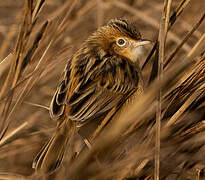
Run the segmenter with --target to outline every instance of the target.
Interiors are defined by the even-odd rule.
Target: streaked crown
[[[139,31],[136,28],[135,24],[124,19],[118,18],[114,19],[113,19],[108,22],[108,26],[110,26],[114,28],[126,36],[128,36],[133,39],[137,40],[141,39],[141,35]]]

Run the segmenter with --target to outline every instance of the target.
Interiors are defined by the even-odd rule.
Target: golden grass
[[[197,2],[188,0],[174,1],[169,0],[149,1],[128,1],[86,0],[64,1],[25,0],[24,6],[21,1],[17,3],[21,9],[14,13],[19,22],[9,26],[10,30],[0,40],[0,75],[1,79],[0,86],[0,179],[93,179],[117,179],[121,180],[136,179],[167,179],[198,180],[204,179],[205,155],[204,151],[205,145],[205,127],[204,123],[205,115],[205,58],[204,9],[205,4],[203,0]],[[72,164],[68,163],[69,152],[67,152],[62,167],[50,175],[36,174],[32,168],[32,160],[54,130],[56,123],[50,120],[48,109],[50,101],[60,76],[68,59],[88,35],[108,20],[116,17],[124,17],[135,20],[140,30],[145,37],[157,41],[145,60],[140,62],[144,84],[143,90],[131,96],[133,104],[122,104],[122,113],[109,113],[101,125],[91,135],[91,147],[87,148],[81,138],[77,134],[73,149],[79,153],[73,160]],[[2,1],[2,6],[12,6],[12,0]],[[193,21],[187,33],[187,27],[182,26],[187,22]],[[9,50],[12,46],[15,41],[15,46],[13,50]],[[18,27],[18,31],[13,31],[13,27]],[[5,16],[9,14],[1,14]]]

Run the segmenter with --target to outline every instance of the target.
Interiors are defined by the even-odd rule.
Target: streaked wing
[[[73,63],[72,68],[67,66],[65,73],[66,75],[60,85],[53,99],[51,106],[51,115],[56,118],[61,116],[65,110],[65,104],[68,108],[67,113],[70,119],[73,120],[84,123],[85,121],[90,120],[102,114],[107,112],[125,98],[132,90],[137,88],[138,80],[138,74],[133,63],[126,59],[122,57],[112,56],[105,56],[100,59],[83,56],[86,58],[80,63]],[[72,81],[68,80],[72,79]]]
[[[67,65],[64,71],[64,77],[63,75],[61,82],[60,80],[60,84],[57,89],[52,99],[50,106],[50,114],[51,118],[56,120],[60,118],[63,115],[65,108],[67,98],[68,88],[69,90],[68,86],[70,81],[71,67],[71,60],[69,60]]]

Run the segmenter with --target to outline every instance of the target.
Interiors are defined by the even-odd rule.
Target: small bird
[[[142,39],[140,32],[136,28],[134,24],[124,19],[119,18],[108,21],[107,25],[101,27],[95,32],[83,43],[81,48],[69,59],[58,87],[51,101],[50,110],[51,117],[57,121],[57,126],[56,131],[52,137],[42,149],[34,160],[32,167],[45,173],[50,173],[60,166],[66,149],[70,142],[77,128],[91,121],[96,121],[105,117],[113,107],[117,106],[132,92],[137,90],[139,79],[139,68],[137,68],[137,61],[140,57],[143,51],[143,46],[150,43],[152,41]]]

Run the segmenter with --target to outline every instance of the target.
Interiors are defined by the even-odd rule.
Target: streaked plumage
[[[51,103],[50,110],[51,117],[58,121],[56,133],[40,152],[34,161],[34,168],[39,169],[45,172],[49,172],[57,168],[62,160],[65,149],[70,140],[75,128],[74,126],[81,126],[90,121],[105,117],[105,116],[111,109],[119,104],[122,100],[126,98],[131,91],[137,90],[138,83],[139,79],[136,60],[139,58],[141,51],[141,47],[150,41],[143,41],[140,34],[137,30],[134,25],[123,19],[115,19],[110,21],[107,25],[100,28],[95,32],[84,42],[82,46],[70,59],[64,71],[64,74]]]

